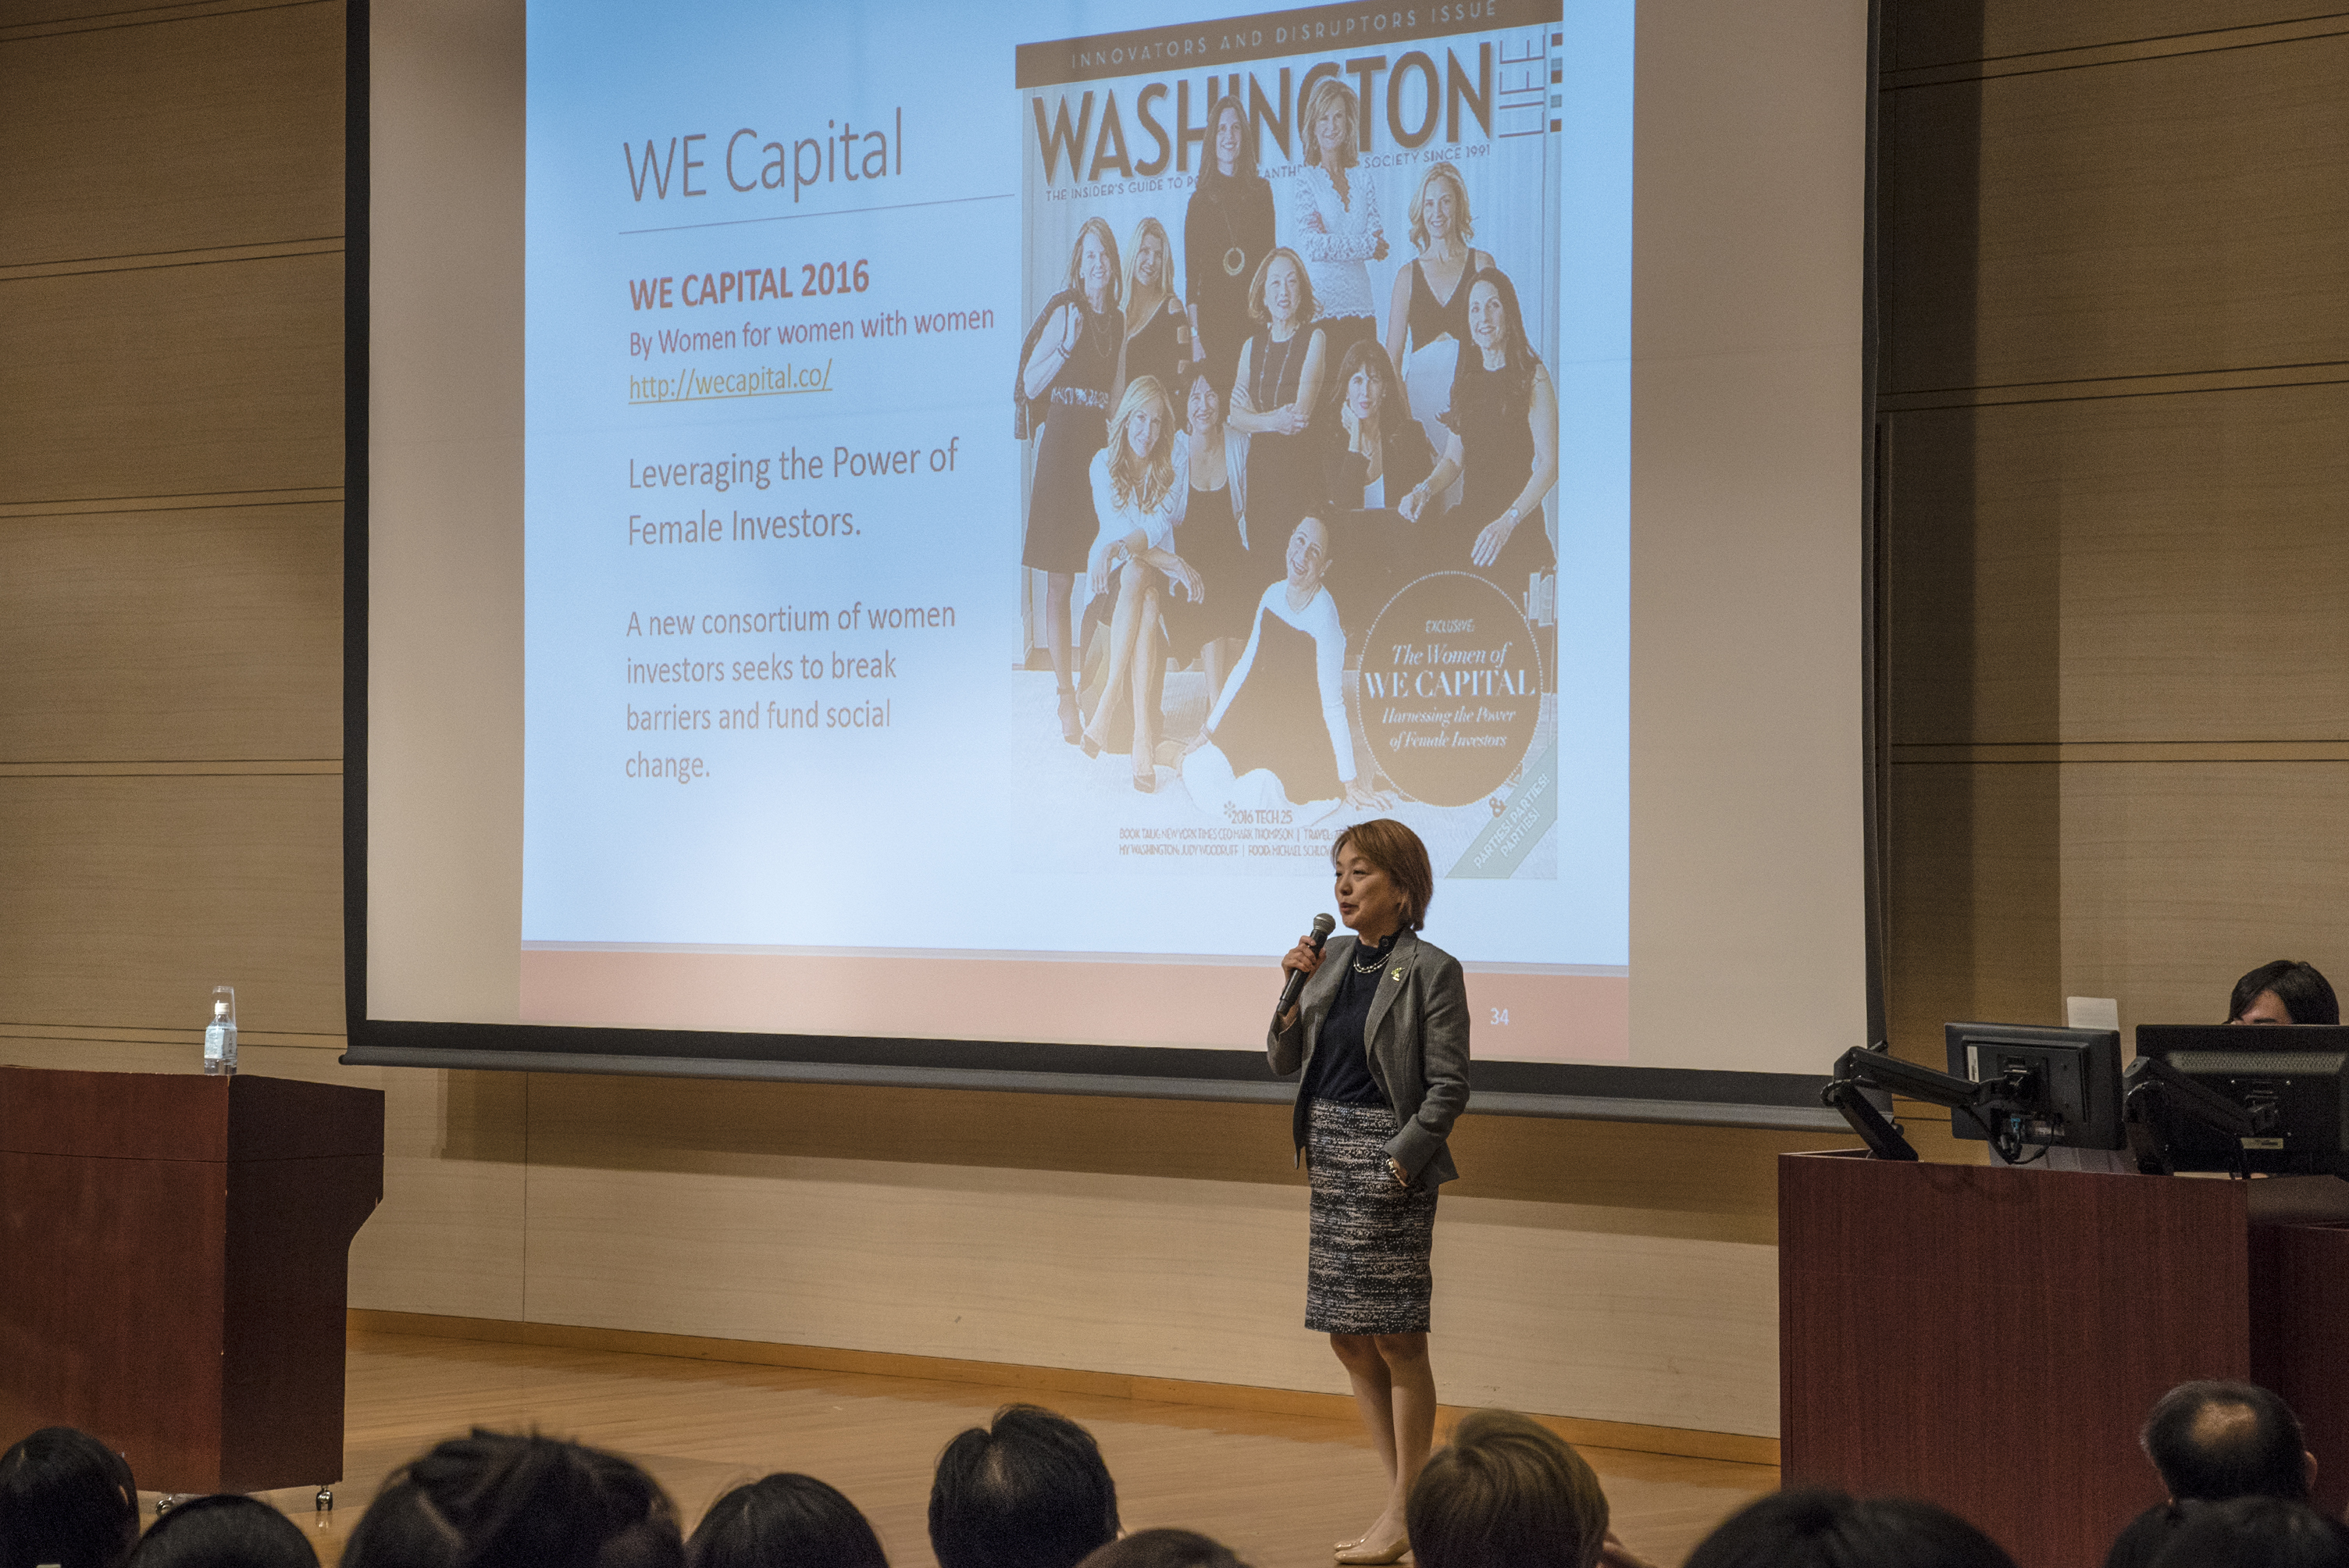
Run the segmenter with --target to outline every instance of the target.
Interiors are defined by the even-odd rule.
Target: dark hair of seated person
[[[317,1568],[318,1556],[301,1529],[274,1508],[254,1498],[224,1492],[179,1501],[149,1529],[128,1558],[129,1568]]]
[[[1247,1568],[1229,1549],[1209,1537],[1193,1531],[1163,1527],[1136,1532],[1099,1547],[1081,1561],[1079,1568]]]
[[[2007,1553],[1978,1528],[1948,1511],[1928,1502],[1895,1498],[1859,1500],[1828,1489],[1797,1489],[1767,1495],[1731,1516],[1692,1551],[1683,1568],[2015,1568]]]
[[[121,1561],[140,1534],[136,1485],[127,1460],[98,1438],[74,1428],[55,1425],[30,1433],[0,1455],[0,1568],[30,1568],[51,1563],[65,1568],[109,1568]]]
[[[846,1496],[817,1478],[786,1471],[731,1489],[710,1506],[685,1545],[689,1568],[888,1568],[886,1557],[868,1521]]]
[[[2255,968],[2238,980],[2230,995],[2229,1020],[2240,1019],[2263,993],[2272,992],[2289,1013],[2292,1024],[2337,1026],[2340,1022],[2339,1004],[2332,985],[2313,965],[2302,961],[2279,959]]]
[[[1117,1537],[1119,1526],[1113,1481],[1090,1433],[1069,1418],[1035,1406],[1014,1403],[998,1410],[989,1428],[969,1428],[948,1442],[937,1464],[928,1511],[928,1533],[940,1568],[1071,1568],[1092,1552]]]
[[[1591,1568],[1600,1554],[1610,1517],[1607,1499],[1588,1464],[1562,1439],[1528,1418],[1509,1410],[1475,1410],[1456,1423],[1447,1444],[1432,1455],[1409,1493],[1406,1520],[1414,1558],[1420,1568]]]
[[[2172,1500],[2223,1501],[2254,1494],[2305,1501],[2310,1485],[2305,1439],[2300,1421],[2286,1402],[2270,1390],[2249,1382],[2204,1380],[2185,1383],[2170,1390],[2155,1405],[2141,1431],[2140,1442]]]
[[[501,1434],[476,1428],[469,1436],[442,1442],[393,1473],[354,1529],[340,1563],[346,1568],[683,1568],[682,1542],[668,1498],[644,1470],[620,1456],[538,1435]]]
[[[2180,1503],[2178,1522],[2152,1561],[2156,1568],[2349,1568],[2349,1527],[2302,1502],[2271,1497],[2252,1496],[2215,1502]]]

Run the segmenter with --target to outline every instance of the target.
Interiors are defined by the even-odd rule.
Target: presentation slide
[[[1330,848],[1350,822],[1395,816],[1425,841],[1437,876],[1427,934],[1469,969],[1481,1059],[1630,1062],[1630,773],[1634,24],[1631,1],[1485,0],[1228,11],[1190,0],[821,7],[717,0],[649,26],[640,5],[567,0],[528,9],[523,321],[520,1021],[563,1025],[1260,1049],[1278,954],[1331,900]]]

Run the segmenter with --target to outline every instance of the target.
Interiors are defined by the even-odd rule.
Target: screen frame
[[[373,1019],[367,1013],[369,562],[369,450],[372,9],[369,0],[349,0],[346,43],[343,914],[347,1049],[338,1060],[356,1066],[701,1078],[1285,1104],[1296,1092],[1252,1051]],[[1468,1069],[1475,1111],[1487,1114],[1847,1133],[1841,1118],[1820,1100],[1830,1075],[1480,1060]],[[1878,238],[1881,0],[1868,0],[1860,356],[1862,615],[1860,635],[1863,894],[1868,1043],[1884,1039],[1883,766],[1880,521],[1877,402],[1878,332]],[[1832,1041],[1819,1054],[1830,1062],[1845,1047]]]

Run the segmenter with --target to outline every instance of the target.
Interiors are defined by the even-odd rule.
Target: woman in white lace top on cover
[[[1334,364],[1357,339],[1375,336],[1374,303],[1367,263],[1385,259],[1389,249],[1371,179],[1356,170],[1359,119],[1358,97],[1340,77],[1320,79],[1308,98],[1303,129],[1308,150],[1308,164],[1295,181],[1293,209],[1299,232],[1295,247],[1306,261],[1315,298],[1320,302],[1330,364]]]

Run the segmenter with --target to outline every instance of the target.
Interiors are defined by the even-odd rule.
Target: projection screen
[[[611,4],[376,0],[354,20],[348,900],[351,1060],[1277,1098],[1258,1052],[1283,951],[1330,897],[1330,846],[1348,823],[1393,816],[1426,841],[1437,882],[1424,934],[1464,962],[1485,1109],[1820,1125],[1818,1075],[1868,1028],[1862,713],[1869,12],[1864,1],[1757,9],[1724,0],[1492,0],[1270,10],[1146,0],[1037,6],[704,5],[658,20]]]

